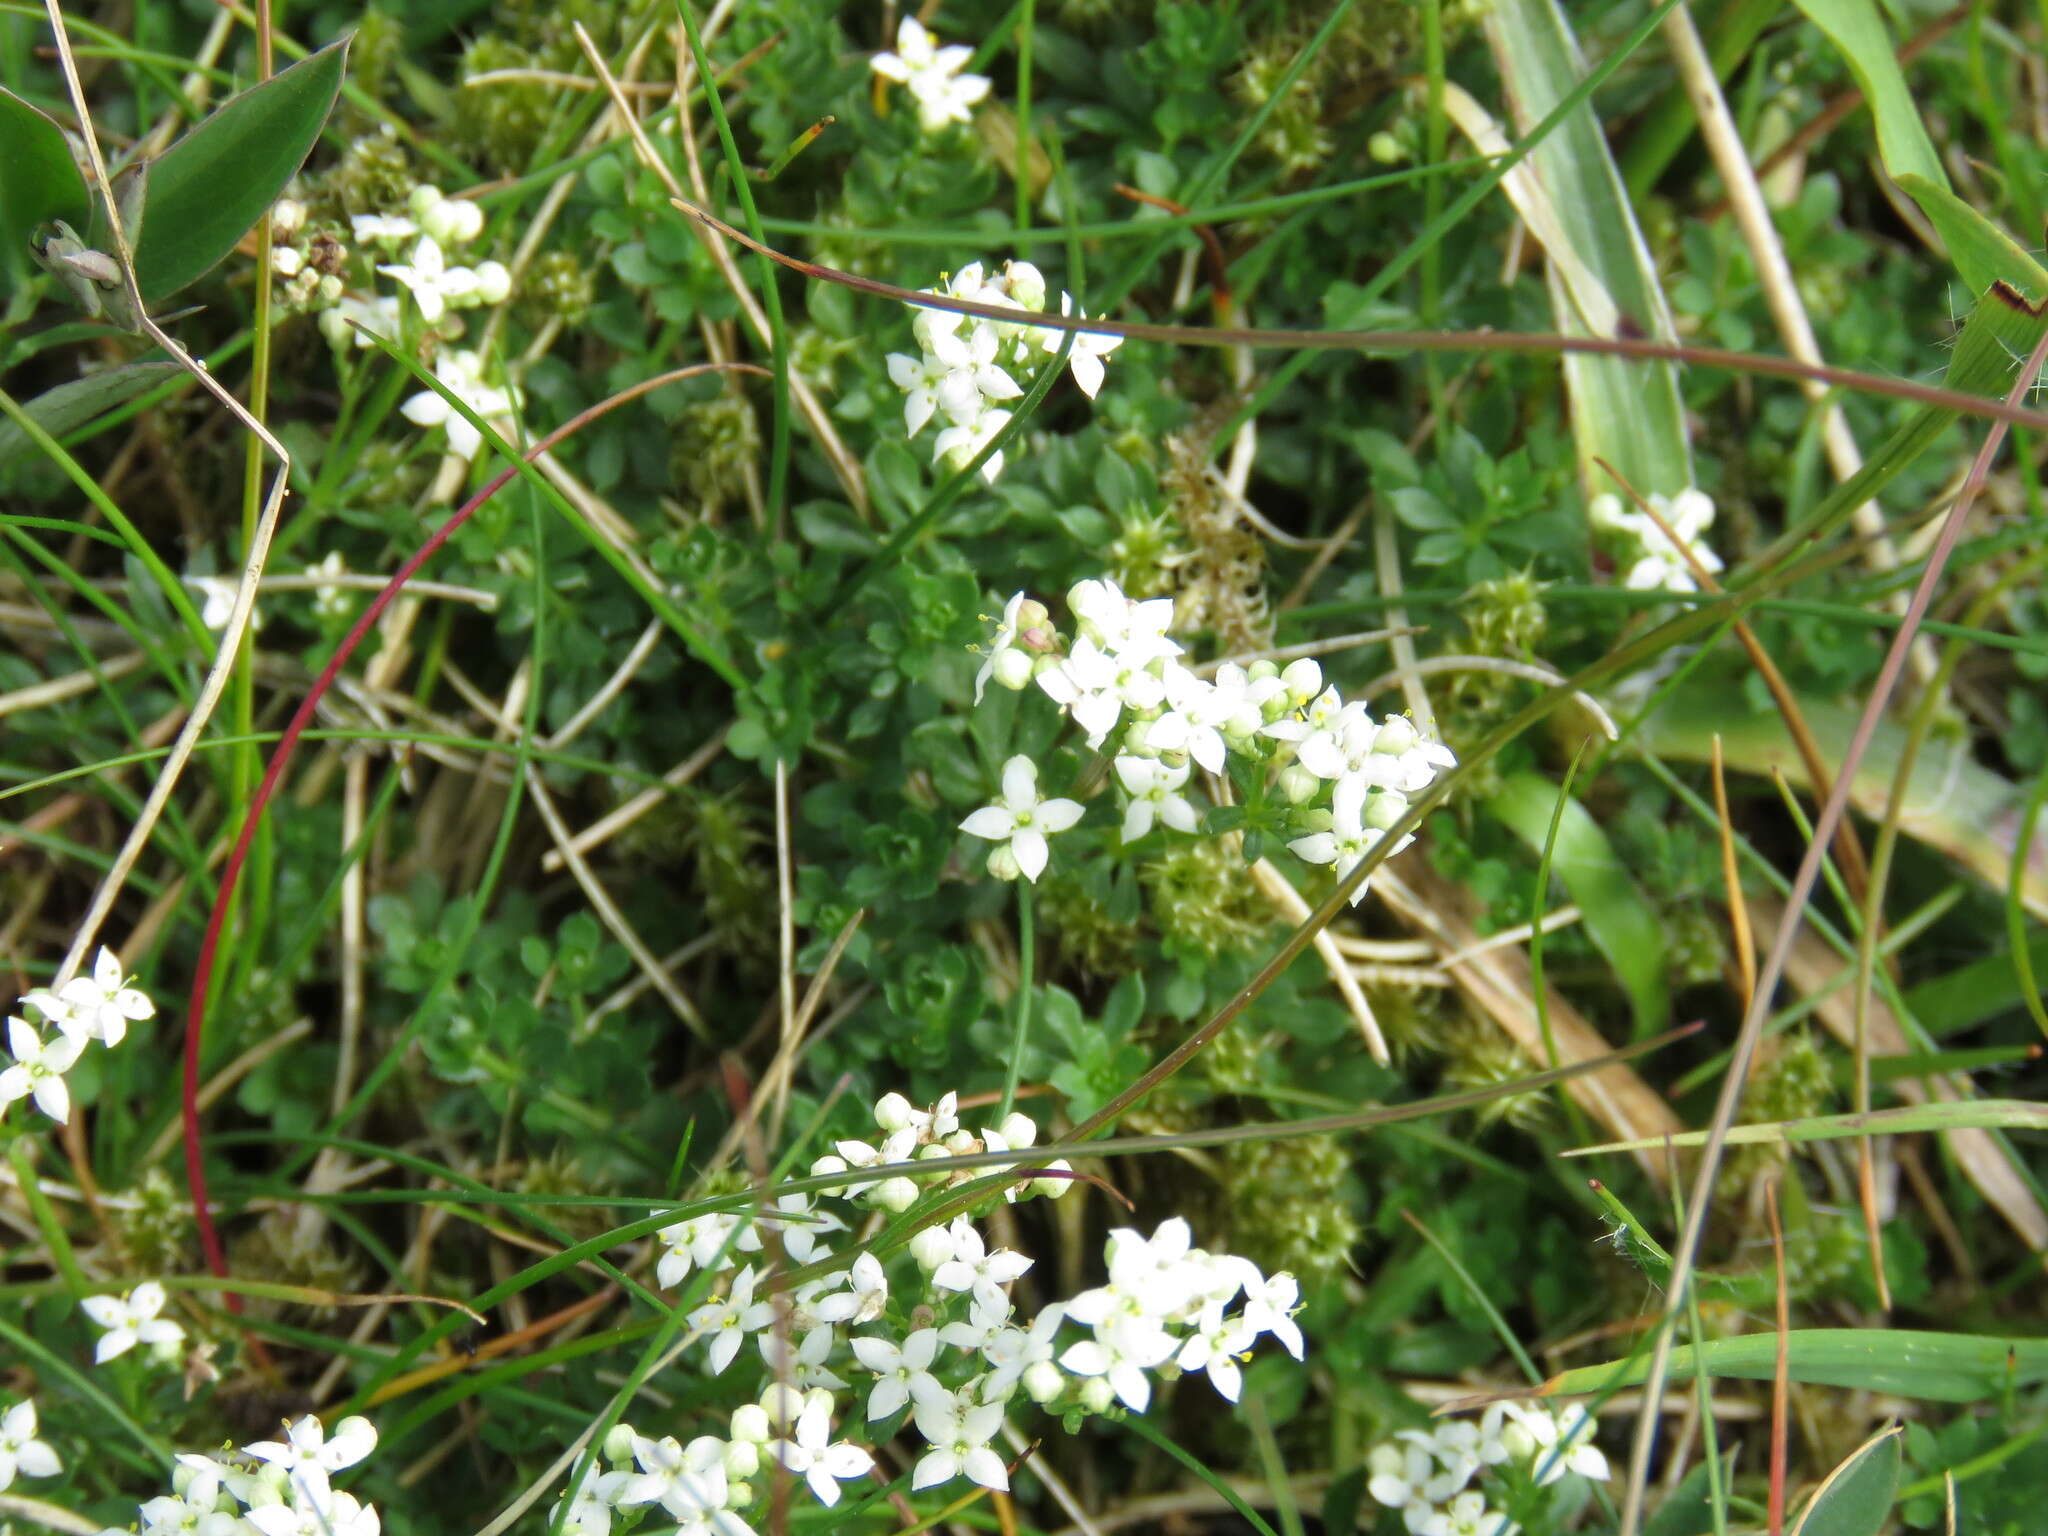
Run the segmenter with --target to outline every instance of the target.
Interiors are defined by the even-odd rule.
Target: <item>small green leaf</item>
[[[135,253],[138,283],[144,298],[153,304],[190,284],[222,260],[276,199],[304,161],[326,121],[340,88],[348,40],[342,39],[234,97],[169,148],[151,167],[142,239]]]
[[[182,371],[176,363],[159,362],[133,364],[93,374],[51,389],[22,405],[26,414],[53,436],[60,436]],[[35,449],[27,432],[13,420],[0,420],[0,466]]]
[[[1792,1530],[1792,1536],[1881,1536],[1896,1498],[1901,1458],[1900,1427],[1895,1425],[1880,1432],[1837,1466],[1820,1485]]]
[[[1577,800],[1568,800],[1560,818],[1550,866],[1581,911],[1586,934],[1614,970],[1630,999],[1638,1038],[1662,1028],[1669,1014],[1663,930],[1659,919],[1597,823]],[[1546,843],[1559,792],[1558,786],[1537,774],[1519,774],[1508,778],[1486,809],[1540,855]]]
[[[87,222],[92,202],[59,124],[18,96],[0,87],[0,281],[10,286],[31,268],[29,237],[40,224],[60,220],[81,228]]]

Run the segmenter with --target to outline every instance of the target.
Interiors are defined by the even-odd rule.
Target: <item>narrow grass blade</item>
[[[2048,1340],[1881,1329],[1806,1329],[1786,1335],[1789,1379],[1803,1384],[1852,1388],[1925,1400],[1964,1403],[1987,1400],[2048,1379]],[[1770,1381],[1776,1365],[1778,1334],[1767,1332],[1676,1347],[1671,1354],[1668,1379],[1688,1380],[1702,1367],[1712,1376]],[[1645,1356],[1572,1369],[1551,1378],[1541,1391],[1545,1397],[1602,1393],[1642,1384],[1650,1362]]]
[[[1725,1138],[1729,1144],[1791,1144],[1881,1134],[1908,1134],[1978,1128],[2048,1130],[2048,1105],[2019,1100],[1976,1100],[1920,1104],[1862,1114],[1845,1114],[1731,1127]],[[1635,1151],[1667,1145],[1667,1137],[1614,1142],[1566,1151],[1562,1155],[1571,1157]],[[1706,1132],[1695,1131],[1669,1136],[1668,1145],[1681,1148],[1700,1146],[1706,1141]]]

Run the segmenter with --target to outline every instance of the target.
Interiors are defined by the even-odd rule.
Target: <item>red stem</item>
[[[222,932],[236,885],[263,814],[319,702],[358,645],[409,580],[483,504],[521,470],[516,463],[504,469],[456,511],[395,574],[349,630],[284,729],[250,805],[226,863],[199,950],[186,1017],[181,1108],[184,1156],[194,1216],[209,1270],[218,1277],[228,1274],[225,1254],[212,1217],[200,1146],[198,1093],[202,1043],[207,999]],[[645,380],[585,410],[535,443],[521,457],[528,463],[616,407],[661,385],[709,371],[766,372],[751,364],[697,364]],[[231,1312],[240,1314],[239,1297],[226,1292],[223,1299]]]

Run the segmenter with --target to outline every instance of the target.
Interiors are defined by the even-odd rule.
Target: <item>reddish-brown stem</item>
[[[200,1144],[198,1095],[205,1010],[220,938],[237,882],[261,819],[316,708],[351,655],[405,585],[485,502],[521,471],[517,464],[506,467],[450,516],[397,571],[345,635],[285,727],[253,797],[225,865],[200,947],[186,1016],[181,1105],[183,1145],[190,1197],[207,1265],[215,1276],[227,1275],[226,1258],[210,1208]],[[621,404],[668,383],[714,371],[765,372],[751,364],[711,363],[670,371],[635,385],[583,411],[539,440],[521,456],[528,463]],[[231,1292],[222,1297],[231,1312],[240,1313],[239,1299]]]

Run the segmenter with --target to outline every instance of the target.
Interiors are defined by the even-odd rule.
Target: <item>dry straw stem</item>
[[[1726,1141],[1804,910],[1819,877],[1824,851],[1846,811],[1857,769],[1895,689],[1910,648],[1991,464],[2008,432],[2002,419],[1988,430],[1963,491],[1945,517],[1939,539],[1930,552],[1901,625],[1888,650],[1831,789],[1816,820],[1788,895],[1787,916],[1768,954],[1732,1052],[1686,1206],[1685,1221],[1673,1249],[1674,1261],[1670,1307],[1656,1336],[1645,1384],[1651,1396],[1660,1392],[1669,1369],[1676,1322],[1686,1300]],[[1647,1415],[1638,1422],[1619,1528],[1622,1536],[1635,1536],[1640,1527],[1649,1467],[1659,1426]],[[2048,329],[2043,332],[2017,377],[2005,403],[2013,406],[2031,387],[2048,352]]]
[[[1481,1014],[1493,1020],[1532,1060],[1546,1065],[1571,1066],[1610,1054],[1613,1049],[1562,995],[1546,983],[1547,1011],[1557,1061],[1551,1063],[1534,999],[1530,964],[1520,948],[1484,948],[1473,924],[1472,900],[1462,888],[1436,875],[1424,858],[1410,851],[1391,860],[1377,872],[1372,889],[1404,923],[1431,938],[1448,956],[1442,963],[1467,1001]],[[1685,1129],[1666,1101],[1629,1066],[1617,1063],[1569,1079],[1565,1089],[1599,1124],[1636,1127],[1620,1139],[1656,1139]],[[1666,1173],[1661,1158],[1648,1149],[1636,1155],[1650,1177],[1661,1183]]]
[[[1357,1024],[1370,1056],[1381,1065],[1391,1065],[1391,1056],[1381,1030],[1350,963],[1331,930],[1322,927],[1313,938],[1314,947]],[[1254,881],[1289,923],[1300,925],[1311,916],[1311,907],[1282,872],[1262,857],[1250,866]]]
[[[839,437],[817,395],[801,374],[791,369],[788,379],[790,394],[813,433],[857,515],[867,519],[871,513],[860,464]],[[642,162],[658,176],[674,201],[684,204],[683,190],[663,157],[657,152],[580,21],[573,27],[580,47],[611,98]],[[758,341],[765,346],[771,337],[768,322],[757,298],[739,273],[730,252],[710,233],[699,230],[706,247],[734,295]],[[708,189],[694,154],[690,159],[694,195],[708,201]],[[687,129],[688,97],[679,90],[678,119]],[[678,73],[688,70],[688,50],[678,49]]]
[[[45,0],[58,56],[87,156],[93,186],[103,205],[128,301],[147,336],[212,395],[277,459],[278,465],[250,539],[243,573],[213,661],[190,711],[126,837],[99,884],[52,984],[59,987],[77,974],[149,838],[227,684],[242,647],[288,483],[292,458],[279,441],[210,372],[149,318],[136,282],[132,243],[123,227],[58,0]]]

